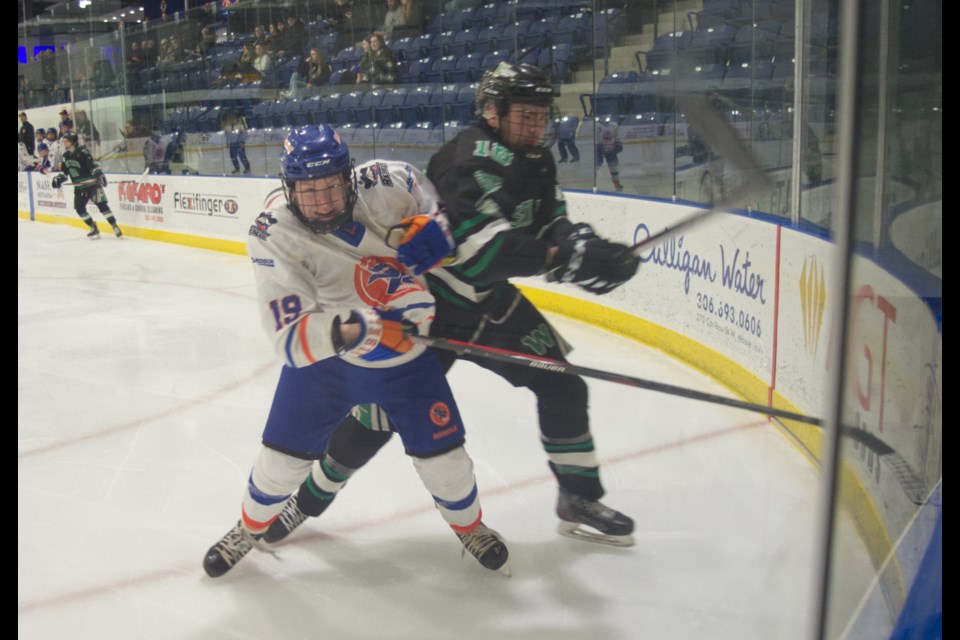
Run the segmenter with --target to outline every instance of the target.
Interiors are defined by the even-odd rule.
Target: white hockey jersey
[[[59,140],[49,141],[47,143],[49,151],[48,156],[50,160],[53,171],[60,171],[60,165],[63,159],[64,151],[61,141]]]
[[[438,197],[433,186],[418,170],[403,162],[373,160],[354,169],[358,193],[352,221],[333,234],[316,234],[308,229],[291,213],[281,188],[271,193],[264,209],[248,232],[248,251],[253,264],[262,324],[273,340],[276,351],[290,367],[302,367],[336,355],[331,338],[334,317],[346,321],[352,309],[375,307],[401,309],[405,319],[415,322],[421,335],[426,335],[434,316],[434,301],[423,280],[410,276],[396,260],[396,251],[388,247],[384,240],[391,227],[407,217],[438,212]],[[383,368],[409,362],[423,353],[425,347],[417,344],[411,351],[388,360],[369,362],[356,357],[344,356],[345,360],[362,367]]]
[[[35,159],[28,152],[26,147],[22,142],[18,142],[18,171],[25,171],[29,167],[33,166]]]

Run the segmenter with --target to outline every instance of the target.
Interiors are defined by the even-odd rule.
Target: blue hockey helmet
[[[353,165],[347,145],[328,124],[300,126],[290,131],[283,143],[283,151],[280,156],[281,168],[280,174],[289,206],[296,217],[313,232],[322,234],[334,232],[351,219],[357,196],[357,186],[353,171]],[[343,208],[332,217],[326,215],[323,220],[307,218],[294,196],[297,182],[315,180],[337,175],[342,176],[343,196]]]

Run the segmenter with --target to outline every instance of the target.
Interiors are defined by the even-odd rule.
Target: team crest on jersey
[[[379,182],[388,188],[393,186],[388,167],[385,163],[379,162],[374,162],[360,167],[359,176],[359,181],[364,189],[370,189]]]
[[[368,305],[382,307],[392,306],[393,302],[409,293],[424,291],[423,286],[410,276],[406,274],[395,260],[384,257],[364,257],[355,268],[355,285],[358,296]]]
[[[444,427],[448,425],[451,419],[451,413],[449,407],[443,402],[438,401],[432,405],[429,411],[429,416],[432,423],[438,427]]]
[[[269,235],[269,227],[277,223],[276,218],[268,212],[262,212],[256,219],[250,228],[249,235],[254,236],[262,240],[266,240]]]

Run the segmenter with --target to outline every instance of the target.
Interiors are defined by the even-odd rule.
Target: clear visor
[[[500,118],[500,132],[502,140],[509,146],[515,149],[532,148],[547,148],[555,141],[556,129],[555,122],[559,116],[554,106],[525,104],[513,104],[505,115]]]
[[[303,219],[310,224],[322,230],[323,225],[340,221],[347,211],[348,207],[348,191],[343,175],[339,174],[316,179],[295,181],[291,192],[292,199]]]

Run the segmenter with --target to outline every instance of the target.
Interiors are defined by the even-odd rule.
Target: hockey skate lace
[[[282,525],[288,532],[292,531],[305,521],[309,516],[298,508],[297,495],[294,495],[280,514],[279,519]]]
[[[476,558],[480,559],[491,549],[502,541],[487,527],[480,525],[473,532],[459,536],[464,546],[462,557],[468,550]]]
[[[234,565],[254,548],[265,552],[276,557],[276,552],[270,548],[258,538],[249,533],[245,528],[237,527],[230,531],[220,543],[218,549],[221,555],[227,564],[232,567]]]

